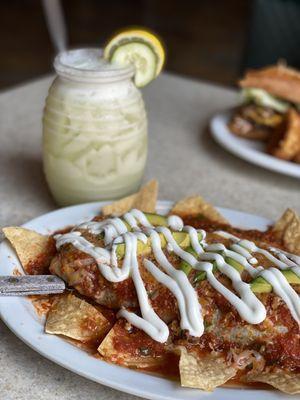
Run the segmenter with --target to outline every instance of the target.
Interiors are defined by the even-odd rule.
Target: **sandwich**
[[[278,158],[299,162],[300,156],[300,117],[299,113],[300,105],[300,72],[283,65],[279,64],[278,65],[266,67],[258,70],[251,70],[247,72],[244,78],[239,81],[239,85],[242,89],[242,103],[235,111],[229,125],[230,130],[238,136],[245,138],[263,141],[267,143],[266,151]]]

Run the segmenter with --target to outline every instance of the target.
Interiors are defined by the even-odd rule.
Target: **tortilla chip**
[[[97,350],[103,357],[109,357],[109,358],[114,356],[118,354],[117,353],[114,349],[113,339],[117,336],[116,335],[114,327],[111,328],[111,329],[105,337],[103,341],[101,343]]]
[[[40,274],[45,273],[55,252],[55,246],[51,239],[47,236],[42,235],[34,231],[20,227],[5,227],[2,231],[15,250],[23,268],[27,274]]]
[[[279,220],[274,225],[273,229],[277,237],[282,240],[284,244],[288,251],[295,254],[300,254],[300,217],[295,211],[291,209],[287,209]]]
[[[273,227],[273,229],[279,239],[282,239],[283,237],[284,232],[293,219],[296,213],[291,209],[289,207],[283,214]]]
[[[258,382],[265,383],[285,393],[290,394],[295,394],[300,393],[300,374],[290,372],[286,372],[282,370],[278,370],[275,372],[251,373],[251,372],[247,374],[246,378],[248,382]]]
[[[187,352],[186,348],[182,347],[180,349],[180,358],[179,365],[181,384],[184,387],[196,388],[208,391],[212,391],[217,387],[223,384],[235,376],[237,371],[235,368],[227,365],[223,357],[211,354],[200,358],[193,354]]]
[[[228,224],[228,222],[212,205],[208,203],[200,196],[192,196],[184,198],[175,204],[169,214],[175,214],[183,217],[188,216],[202,216],[214,222],[225,224]]]
[[[50,295],[29,295],[28,297],[36,311],[37,315],[41,317],[46,316],[52,307],[53,304],[56,300],[57,299],[61,297],[61,294],[52,294]]]
[[[137,196],[136,192],[135,194],[128,196],[117,201],[113,203],[102,207],[101,212],[103,216],[113,215],[117,216],[122,215],[134,207],[133,206],[135,200]]]
[[[111,325],[109,321],[94,307],[85,301],[71,294],[70,294],[59,297],[54,303],[50,311],[49,311],[45,327],[45,333],[62,335],[80,341],[84,342],[101,338],[109,331]]]
[[[136,208],[142,211],[151,213],[155,212],[158,192],[158,184],[157,180],[150,180],[146,185],[142,187],[140,191],[132,195],[128,196],[113,203],[103,207],[101,211],[104,216],[111,215],[117,216],[122,215],[133,208]]]
[[[137,197],[134,203],[134,207],[141,210],[142,211],[150,213],[155,213],[158,194],[158,181],[156,180],[151,180],[137,193]]]
[[[298,215],[296,215],[286,229],[283,235],[283,242],[287,249],[292,253],[300,255],[300,219]]]
[[[126,322],[120,318],[106,336],[100,345],[98,351],[103,358],[108,361],[132,368],[142,368],[157,367],[165,364],[168,354],[164,350],[164,345],[156,342],[141,330],[136,330],[132,332],[126,328]],[[158,347],[160,347],[160,354],[157,354]]]

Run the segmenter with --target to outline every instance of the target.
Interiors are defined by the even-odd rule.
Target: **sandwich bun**
[[[243,88],[257,88],[262,89],[275,96],[293,103],[300,103],[300,72],[284,65],[279,64],[274,66],[270,66],[260,69],[248,71],[243,79],[239,81],[239,85]]]

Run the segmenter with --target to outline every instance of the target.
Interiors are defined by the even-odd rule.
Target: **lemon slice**
[[[129,29],[119,33],[110,40],[105,47],[104,52],[104,58],[113,63],[124,65],[133,64],[136,70],[134,79],[136,86],[141,87],[146,85],[158,76],[162,69],[165,59],[165,51],[158,37],[152,33],[148,31],[140,29]]]

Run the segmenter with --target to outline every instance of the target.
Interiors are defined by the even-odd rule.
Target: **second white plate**
[[[289,161],[281,160],[266,153],[264,148],[264,144],[258,141],[251,140],[240,138],[231,133],[227,125],[231,116],[231,112],[225,112],[215,115],[210,122],[210,127],[213,138],[224,148],[235,155],[251,163],[280,173],[298,178],[300,178],[300,165]]]

